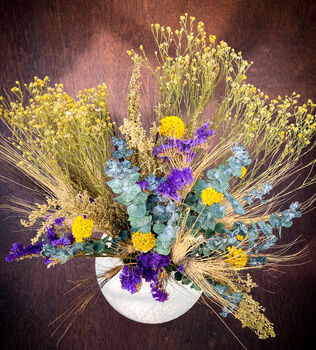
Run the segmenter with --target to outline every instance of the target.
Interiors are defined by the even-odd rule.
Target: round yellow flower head
[[[185,132],[185,126],[183,122],[179,117],[175,116],[167,116],[161,120],[160,125],[159,133],[164,136],[181,139],[183,137]]]
[[[75,237],[76,242],[82,242],[84,237],[85,238],[90,238],[91,234],[92,234],[93,220],[87,219],[83,216],[79,216],[74,219],[74,223],[72,225],[72,232],[74,239]]]
[[[246,175],[247,171],[246,167],[242,166],[242,169],[240,179],[241,179]]]
[[[241,249],[238,249],[234,246],[230,247],[229,247],[226,249],[230,252],[227,254],[227,258],[226,261],[229,265],[237,268],[241,268],[245,266],[247,262],[247,253]]]
[[[156,239],[154,234],[150,232],[146,233],[142,233],[139,231],[132,233],[132,242],[135,249],[139,251],[145,252],[145,253],[154,248],[156,243]]]
[[[208,205],[211,206],[212,204],[221,202],[224,196],[222,193],[218,192],[214,189],[212,187],[208,187],[204,189],[201,194],[201,198],[204,205]]]

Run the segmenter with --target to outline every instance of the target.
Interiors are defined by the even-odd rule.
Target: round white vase
[[[128,291],[122,289],[119,277],[120,272],[102,286],[102,278],[97,278],[99,285],[104,296],[112,307],[121,314],[130,319],[138,322],[150,324],[155,324],[167,322],[177,318],[185,313],[197,302],[200,297],[202,292],[196,290],[177,282],[174,278],[170,277],[167,284],[166,289],[169,295],[168,300],[164,302],[159,302],[153,299],[151,294],[150,283],[143,280],[142,286],[139,292],[132,294]],[[115,266],[123,264],[119,258],[104,258],[95,258],[96,275],[100,276]]]

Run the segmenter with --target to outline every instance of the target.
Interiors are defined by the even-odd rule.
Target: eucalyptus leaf
[[[155,223],[153,226],[153,231],[158,234],[162,233],[164,230],[166,226],[167,225],[165,225],[161,223]]]
[[[226,214],[226,212],[225,207],[224,207],[217,203],[215,203],[211,205],[210,209],[209,209],[212,216],[217,219],[222,219]],[[215,225],[214,226],[215,228]]]
[[[226,231],[226,226],[222,223],[216,223],[215,228],[214,227],[215,232],[217,232],[221,234],[224,234]]]
[[[191,283],[192,281],[188,278],[185,276],[183,276],[181,280],[181,283],[185,285],[187,285]]]
[[[129,215],[130,216],[136,218],[140,218],[146,215],[146,206],[145,204],[141,204],[137,205],[132,204],[127,207],[127,211]]]
[[[97,253],[101,253],[105,247],[105,244],[101,241],[97,241],[99,242],[95,242],[93,246],[94,251]]]
[[[241,204],[231,195],[225,191],[224,194],[225,198],[231,203],[233,211],[240,215],[245,215],[245,212]]]
[[[210,185],[206,182],[207,181],[200,179],[202,180],[197,180],[195,184],[192,189],[192,190],[196,191],[199,196],[200,196],[202,191]]]
[[[121,193],[123,190],[123,186],[121,181],[117,179],[113,179],[115,180],[111,180],[107,182],[108,185],[114,193]]]

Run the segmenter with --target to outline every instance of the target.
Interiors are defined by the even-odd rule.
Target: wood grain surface
[[[0,88],[8,91],[15,81],[28,82],[35,76],[50,76],[53,83],[63,82],[67,92],[73,94],[80,89],[92,87],[105,81],[110,89],[110,113],[119,123],[126,114],[127,87],[133,65],[125,51],[143,44],[147,52],[154,52],[154,47],[149,24],[156,22],[176,28],[180,16],[186,12],[204,22],[208,33],[216,35],[219,40],[224,40],[237,51],[242,51],[245,59],[255,62],[247,75],[250,81],[273,98],[296,91],[301,93],[302,101],[308,98],[316,100],[315,49],[315,1],[210,0],[206,1],[124,0],[13,0],[0,2]],[[78,293],[65,294],[72,285],[69,281],[81,280],[94,274],[94,260],[71,261],[65,265],[48,270],[40,260],[30,260],[19,263],[7,264],[4,259],[13,242],[20,241],[27,243],[33,234],[20,228],[16,214],[1,211],[0,224],[1,239],[0,252],[0,284],[1,328],[0,349],[24,349],[40,350],[55,349],[58,336],[50,337],[53,329],[47,325],[63,312]],[[91,303],[59,344],[57,349],[159,350],[214,349],[242,349],[238,343],[216,315],[202,305],[197,305],[179,319],[160,325],[144,325],[126,319],[109,306],[100,292],[95,302]],[[315,288],[316,272],[315,211],[304,215],[294,227],[284,232],[283,242],[289,242],[301,234],[304,241],[297,246],[309,245],[311,262],[305,265],[282,268],[281,273],[267,274],[256,273],[255,280],[262,287],[255,291],[255,298],[266,307],[266,315],[275,324],[276,338],[263,341],[246,329],[241,329],[239,321],[228,316],[227,323],[248,349],[311,349],[315,334]],[[142,91],[142,118],[147,124],[151,120],[154,97],[152,81],[145,75]],[[37,196],[15,184],[1,182],[0,202],[5,203],[9,195],[36,201]],[[22,184],[31,186],[29,180],[18,174],[5,164],[1,164],[1,175],[13,176]],[[297,195],[297,200],[303,201],[315,188]]]

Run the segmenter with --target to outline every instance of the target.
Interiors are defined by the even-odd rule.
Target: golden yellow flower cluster
[[[247,172],[247,168],[243,166],[242,167],[241,176],[240,177],[241,179],[245,176]]]
[[[94,224],[93,220],[88,219],[82,216],[81,216],[74,218],[74,222],[72,225],[72,232],[74,239],[75,237],[76,242],[82,242],[84,238],[90,238],[92,233],[93,224]]]
[[[263,307],[261,307],[259,303],[252,299],[252,297],[246,293],[242,293],[242,299],[238,307],[234,316],[241,321],[242,327],[248,327],[254,330],[255,334],[261,339],[266,339],[270,337],[275,337],[275,333],[274,331],[273,324],[267,319],[263,313],[265,311]]]
[[[153,248],[154,248],[156,244],[156,240],[155,235],[151,232],[146,233],[142,233],[138,231],[132,234],[132,242],[135,249],[139,251],[146,252],[147,252]]]
[[[201,198],[204,205],[206,205],[210,206],[215,203],[218,203],[222,201],[224,197],[222,193],[218,192],[214,189],[212,187],[208,187],[204,189],[201,194]]]
[[[241,268],[245,266],[247,263],[247,253],[241,249],[239,249],[234,246],[230,247],[229,247],[226,249],[230,252],[227,254],[227,257],[226,262],[231,266],[233,266],[237,268]]]
[[[185,132],[185,126],[183,122],[179,117],[175,116],[167,116],[160,121],[160,126],[159,131],[161,135],[166,136],[171,138],[175,138],[179,139],[183,137]]]
[[[33,82],[24,86],[30,95],[29,104],[25,104],[25,95],[22,91],[20,84],[16,82],[16,86],[11,89],[16,99],[9,102],[2,98],[2,105],[0,109],[0,117],[13,132],[12,145],[14,149],[20,151],[21,157],[17,164],[23,171],[34,170],[34,163],[38,169],[43,169],[37,174],[49,173],[53,176],[64,177],[63,181],[67,183],[66,187],[73,186],[78,191],[88,190],[93,197],[105,193],[105,185],[96,179],[104,177],[103,170],[107,158],[111,153],[112,146],[111,141],[114,125],[111,121],[108,109],[108,91],[105,83],[95,88],[79,91],[77,98],[73,98],[64,92],[62,83],[51,87],[49,78],[40,79],[35,77]],[[78,183],[74,184],[74,177]],[[77,155],[74,163],[74,155]]]

